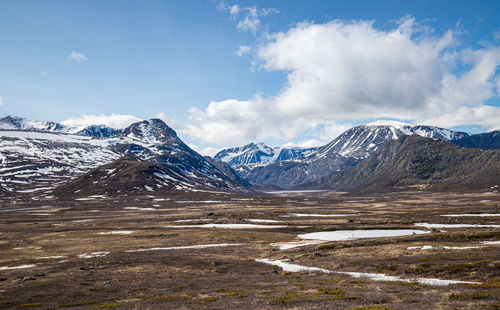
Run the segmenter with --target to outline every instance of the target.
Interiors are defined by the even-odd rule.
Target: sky
[[[150,1],[49,1],[2,0],[0,4],[0,116],[12,115],[72,125],[103,124],[114,127],[123,127],[140,119],[160,118],[167,122],[185,142],[202,153],[212,155],[220,148],[262,141],[270,145],[315,146],[326,144],[350,127],[375,120],[390,119],[415,124],[431,125],[476,133],[500,129],[500,2],[496,1],[305,1],[232,1],[226,0]]]

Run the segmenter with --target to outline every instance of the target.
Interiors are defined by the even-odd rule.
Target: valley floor
[[[52,198],[21,201],[0,201],[0,309],[16,308],[65,309],[320,309],[500,309],[500,193],[493,190],[489,192],[454,193],[404,192],[354,197],[326,191],[294,192],[278,192],[262,195],[247,195],[201,192],[181,194],[110,198],[97,196],[79,200],[57,201]],[[376,230],[393,236],[359,239],[365,232],[344,232],[340,241],[301,239],[296,236],[310,233],[343,230]],[[469,283],[449,283],[429,279],[464,281]],[[385,230],[398,230],[399,237]],[[426,224],[448,224],[444,227]],[[454,226],[450,224],[474,224]]]

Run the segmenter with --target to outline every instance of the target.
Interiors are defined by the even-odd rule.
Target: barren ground
[[[56,201],[52,198],[20,201],[0,200],[0,308],[141,309],[468,309],[500,309],[500,244],[482,244],[483,241],[500,241],[500,227],[444,228],[427,234],[329,242],[283,250],[273,243],[297,241],[297,234],[334,230],[371,229],[426,229],[412,225],[419,222],[457,224],[500,224],[500,217],[443,217],[444,214],[483,213],[500,214],[500,192],[454,193],[434,193],[415,191],[353,197],[331,192],[286,193],[267,195],[220,194],[204,192],[136,197],[98,198],[87,200]],[[354,278],[344,274],[328,274],[317,272],[289,272],[254,260],[263,258],[337,271],[380,273],[406,278],[434,278],[478,282],[482,284],[427,285],[410,282],[375,281],[365,278]],[[184,226],[208,223],[282,225],[287,227],[230,229],[197,227],[180,228],[167,226]],[[220,244],[230,245],[202,248],[141,250],[147,249]],[[311,214],[345,214],[337,217],[296,217],[292,213]],[[247,219],[275,220],[280,222],[251,223]],[[479,247],[459,250],[441,247]],[[433,249],[407,249],[427,245]]]

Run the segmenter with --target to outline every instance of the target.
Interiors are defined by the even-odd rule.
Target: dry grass
[[[35,211],[3,212],[0,221],[0,266],[37,265],[31,268],[0,271],[0,309],[34,308],[51,309],[61,308],[82,309],[165,309],[251,309],[424,309],[477,308],[494,309],[500,298],[499,246],[465,250],[441,250],[440,246],[466,246],[488,240],[500,240],[500,229],[451,229],[444,233],[336,242],[281,251],[269,244],[294,240],[297,234],[309,232],[339,229],[358,229],[413,228],[413,222],[466,223],[498,223],[498,218],[445,218],[440,214],[477,212],[500,213],[500,195],[488,195],[487,199],[480,193],[438,193],[410,192],[361,197],[347,197],[329,193],[289,196],[242,196],[201,193],[158,198],[170,198],[157,202],[150,197],[122,197],[89,201],[0,201],[0,210],[50,205],[54,207]],[[377,282],[335,274],[290,273],[268,265],[257,263],[253,259],[266,257],[273,259],[289,259],[298,264],[336,270],[383,273],[403,277],[427,277],[484,282],[478,285],[433,286],[402,282]],[[280,220],[288,228],[232,230],[197,228],[175,229],[164,226],[190,224],[173,222],[180,219],[211,219],[197,223],[245,223],[248,218]],[[237,246],[165,251],[126,252],[129,250],[216,243],[242,244]],[[315,218],[281,217],[290,213],[349,214],[340,218]],[[101,235],[97,233],[114,230],[130,230],[135,232],[128,235]],[[110,252],[102,257],[78,258],[81,253]],[[407,250],[408,246],[433,245],[433,250]],[[155,207],[156,211],[124,210],[129,206],[143,208]],[[222,201],[216,204],[195,201]]]

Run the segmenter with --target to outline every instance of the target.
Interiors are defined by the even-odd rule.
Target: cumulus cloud
[[[456,31],[450,30],[441,35],[435,35],[433,29],[415,21],[413,17],[404,17],[391,29],[378,29],[372,21],[344,21],[336,20],[323,24],[299,23],[287,31],[267,35],[265,40],[256,50],[255,62],[264,70],[287,73],[287,81],[279,93],[265,98],[257,94],[249,100],[239,100],[233,99],[211,102],[206,109],[191,109],[188,130],[191,135],[213,143],[232,144],[267,138],[292,139],[308,131],[323,131],[324,135],[316,139],[323,140],[327,134],[331,134],[330,140],[350,122],[361,119],[390,118],[446,126],[469,125],[480,125],[491,129],[500,123],[500,108],[484,105],[485,101],[493,96],[500,83],[497,69],[500,64],[500,48],[491,45],[477,50],[466,48],[460,49]]]
[[[120,114],[102,115],[104,114],[94,115],[87,114],[76,117],[72,117],[65,120],[61,122],[63,125],[80,128],[84,128],[91,125],[103,125],[117,129],[125,128],[131,124],[137,122],[141,121],[143,120],[134,116],[124,114]]]
[[[74,51],[72,51],[68,57],[68,60],[73,61],[82,62],[87,60],[87,57],[82,53]]]
[[[234,54],[240,57],[246,54],[250,53],[251,49],[251,46],[245,45],[240,45],[238,49]]]

